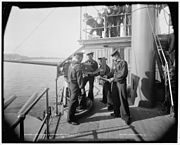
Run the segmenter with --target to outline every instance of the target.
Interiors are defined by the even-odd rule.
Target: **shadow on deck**
[[[127,125],[121,118],[114,118],[109,115],[113,112],[108,112],[106,105],[100,102],[101,95],[97,95],[92,110],[85,116],[79,119],[80,125],[76,126],[71,125],[66,122],[66,114],[64,115],[59,123],[56,135],[54,139],[42,142],[177,142],[177,128],[175,119],[166,114],[159,108],[148,108],[134,107],[130,106],[130,111],[132,119],[131,125]]]

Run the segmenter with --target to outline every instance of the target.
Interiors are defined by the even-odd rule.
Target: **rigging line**
[[[35,26],[33,30],[26,36],[28,37],[25,37],[21,43],[17,46],[16,46],[14,50],[13,49],[14,52],[22,46],[25,42],[26,41],[31,37],[34,32],[38,29],[41,24],[45,22],[50,15],[54,12],[55,8],[53,9],[48,13],[46,17],[41,20],[39,24]]]
[[[99,14],[99,10],[94,6],[93,7]]]
[[[146,10],[148,15],[149,21],[151,28],[153,36],[157,49],[159,48],[160,46],[160,50],[163,52],[162,46],[160,42],[158,37],[153,30],[152,22],[151,21],[149,13],[149,11],[148,7],[149,9],[148,5]],[[164,55],[164,53],[161,54],[163,54],[163,58],[166,64],[167,64],[167,61]],[[161,61],[162,61],[162,60],[160,57]],[[158,46],[159,43],[159,47]]]
[[[146,11],[147,10],[149,20],[151,28],[155,42],[157,47],[158,47],[158,44],[155,36],[156,36],[155,32],[153,30],[152,22],[151,22],[148,8],[149,8],[147,5],[146,9],[147,7]],[[161,50],[162,48],[161,43],[160,45]]]
[[[150,22],[151,28],[157,48],[159,43],[160,48],[162,50],[163,53],[162,54],[163,54],[163,57],[166,64],[169,64],[167,63],[167,60],[164,54],[160,40],[159,40],[159,37],[155,34],[155,32],[153,31],[153,27],[150,19],[149,10],[147,9],[147,13],[148,13],[149,21]],[[147,7],[148,8],[148,7]]]

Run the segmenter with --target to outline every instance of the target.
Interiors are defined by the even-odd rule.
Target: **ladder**
[[[171,116],[174,116],[174,104],[172,92],[171,82],[170,78],[169,67],[168,63],[163,50],[162,47],[162,46],[159,39],[157,33],[156,35],[153,29],[153,26],[151,21],[149,12],[148,7],[147,5],[147,12],[149,20],[150,23],[153,36],[156,46],[157,50],[156,49],[156,54],[158,57],[157,61],[159,65],[160,74],[161,76],[161,71],[163,72],[162,74],[165,74],[160,77],[163,78],[164,78],[165,89],[167,89],[166,85],[167,86],[168,86],[170,95],[170,101],[171,105],[170,112]],[[167,84],[168,82],[168,85]]]
[[[162,73],[161,73],[163,70],[163,78],[165,86],[165,89],[167,89],[166,85],[167,87],[168,85],[170,96],[170,98],[171,102],[170,100],[171,105],[170,114],[174,113],[174,104],[172,92],[171,83],[169,68],[168,62],[165,55],[163,50],[162,47],[162,46],[159,39],[157,35],[155,36],[154,37],[155,41],[157,50],[156,50],[158,58],[157,57],[158,66],[160,67],[158,67],[160,71],[161,81],[162,79]]]

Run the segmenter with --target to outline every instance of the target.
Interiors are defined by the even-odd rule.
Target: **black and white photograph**
[[[1,33],[2,37],[1,44],[1,65],[2,73],[1,82],[2,86],[1,99],[1,133],[2,143],[179,143],[178,134],[179,129],[178,118],[178,41],[179,1],[163,2],[152,2],[100,1],[95,2],[81,1],[77,2],[45,1],[2,1],[1,4],[2,13],[1,18],[2,22]]]

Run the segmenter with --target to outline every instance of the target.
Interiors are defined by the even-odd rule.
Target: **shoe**
[[[81,111],[86,109],[86,107],[84,106],[79,106],[75,109]]]
[[[126,121],[125,121],[127,125],[130,125],[131,124],[131,120],[129,119]]]
[[[110,115],[115,118],[120,118],[121,116],[120,115],[116,115],[113,113],[110,114]]]
[[[75,125],[79,125],[79,122],[73,121],[68,121],[69,124]]]
[[[90,100],[94,101],[94,98],[88,97]]]
[[[102,103],[106,104],[106,102],[102,100],[99,102],[103,102]]]
[[[108,111],[113,111],[113,106],[108,106]]]
[[[131,123],[131,118],[130,118],[124,121],[127,123],[125,124],[130,125]]]

